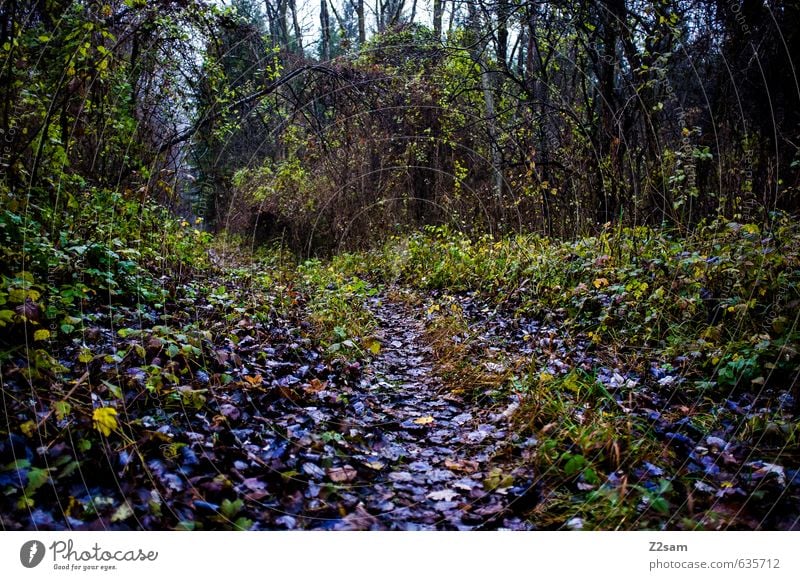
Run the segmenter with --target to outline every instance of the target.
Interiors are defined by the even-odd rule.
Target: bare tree
[[[433,0],[433,25],[435,38],[438,40],[441,39],[442,31],[442,20],[445,2],[445,0]]]

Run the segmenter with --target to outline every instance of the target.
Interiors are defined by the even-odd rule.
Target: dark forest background
[[[21,203],[70,204],[81,189],[117,189],[129,198],[156,199],[218,231],[224,229],[260,241],[279,239],[303,252],[367,246],[391,233],[426,224],[448,224],[471,232],[533,231],[564,238],[590,233],[606,223],[672,225],[686,231],[714,217],[768,222],[773,209],[798,209],[800,90],[794,57],[800,53],[800,7],[794,1],[450,1],[419,2],[346,0],[299,6],[292,0],[236,0],[229,6],[193,1],[3,1],[0,10],[0,126],[3,135],[2,192]]]

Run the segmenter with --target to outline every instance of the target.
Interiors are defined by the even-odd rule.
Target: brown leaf
[[[359,504],[353,512],[345,516],[340,523],[336,525],[335,530],[341,530],[359,531],[380,529],[380,523],[378,519],[367,511],[362,504]]]
[[[460,471],[466,473],[475,473],[478,469],[478,463],[474,461],[468,460],[454,460],[447,458],[444,463],[446,468],[455,471]]]
[[[357,471],[351,465],[345,465],[341,467],[328,468],[327,472],[329,477],[334,483],[344,483],[352,481],[357,477]]]
[[[296,403],[300,401],[300,397],[299,397],[297,392],[295,392],[292,388],[284,386],[279,386],[278,389],[281,395],[285,398],[292,402]]]
[[[244,378],[250,385],[255,386],[260,385],[262,382],[262,375],[258,374],[254,376],[245,375]]]
[[[314,394],[322,391],[326,389],[327,385],[322,381],[317,378],[315,378],[302,388],[308,393]]]

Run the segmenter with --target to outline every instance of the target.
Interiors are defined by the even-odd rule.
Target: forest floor
[[[293,341],[297,335],[273,324],[269,328],[244,318],[237,326],[238,345],[213,351],[225,367],[237,366],[238,380],[223,386],[200,371],[192,378],[206,388],[182,388],[180,398],[161,407],[153,400],[143,406],[125,395],[127,425],[141,434],[116,450],[107,444],[93,460],[76,460],[90,449],[72,437],[70,424],[63,422],[59,431],[45,450],[20,435],[3,442],[3,462],[18,469],[5,469],[0,483],[13,487],[28,481],[21,496],[32,499],[27,509],[31,524],[15,521],[13,508],[3,514],[4,528],[32,525],[45,528],[81,527],[106,528],[151,527],[168,522],[183,528],[202,524],[238,528],[319,529],[531,529],[516,513],[534,507],[539,493],[531,470],[518,458],[502,458],[510,437],[509,421],[518,404],[511,398],[505,407],[465,399],[448,391],[434,371],[432,349],[425,341],[423,317],[408,303],[382,295],[371,298],[366,306],[380,323],[374,336],[385,346],[363,367],[357,362],[337,367],[322,363],[319,353]],[[132,365],[123,372],[130,382],[145,385],[147,366],[159,366],[169,343],[150,334],[141,361],[151,365]],[[113,395],[114,385],[103,376],[120,383],[119,365],[88,361],[88,372],[106,387],[93,396]],[[108,319],[98,317],[90,335],[109,348],[114,338]],[[14,389],[16,372],[6,367],[4,386],[13,401],[21,402],[25,388]],[[41,471],[43,489],[28,487]],[[89,380],[84,375],[71,382],[78,387]],[[30,465],[36,455],[42,459],[42,468]],[[200,413],[209,401],[212,413]],[[163,492],[152,494],[153,484]]]
[[[735,223],[709,237],[690,241],[639,231],[563,244],[535,238],[474,242],[447,232],[419,234],[377,251],[292,264],[281,251],[259,256],[211,241],[182,224],[174,224],[171,243],[184,263],[164,264],[165,251],[126,251],[124,241],[52,245],[42,236],[28,250],[55,252],[63,270],[13,272],[0,277],[0,382],[6,425],[0,425],[0,526],[4,529],[745,529],[798,529],[800,522],[800,421],[798,417],[798,233],[793,225],[763,235]],[[91,262],[78,267],[72,253]]]

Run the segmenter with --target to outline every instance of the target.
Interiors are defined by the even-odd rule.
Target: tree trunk
[[[497,17],[497,44],[496,51],[497,61],[504,70],[507,66],[508,50],[508,18],[510,11],[509,0],[499,0],[496,11]]]
[[[441,39],[442,31],[442,20],[444,5],[444,0],[433,0],[433,21],[434,35],[437,41]]]
[[[364,0],[358,0],[357,8],[358,24],[358,38],[359,46],[363,46],[365,42],[366,38],[365,29],[365,17]]]
[[[302,31],[299,22],[296,6],[296,0],[288,0],[290,5],[292,17],[294,33],[295,35],[295,43],[296,51],[301,54],[303,53],[302,35]]]
[[[478,46],[476,42],[471,50],[472,58],[480,68],[481,89],[483,94],[486,117],[486,124],[489,143],[492,178],[492,191],[496,201],[498,211],[502,220],[504,216],[502,193],[503,183],[502,158],[497,139],[496,114],[491,73],[486,68],[481,55],[483,47]],[[475,41],[481,36],[481,17],[475,5],[470,4],[468,9],[469,25],[475,36]]]
[[[328,10],[327,0],[320,0],[320,18],[321,36],[320,59],[324,62],[330,61],[330,45],[331,41],[330,24],[330,20]]]

